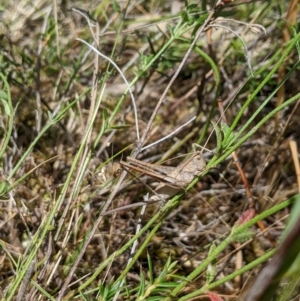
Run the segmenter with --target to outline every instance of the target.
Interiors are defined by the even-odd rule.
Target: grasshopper
[[[163,202],[172,197],[187,186],[195,177],[200,175],[205,169],[206,164],[200,152],[196,150],[187,161],[183,162],[176,167],[171,167],[147,163],[128,157],[127,160],[129,162],[120,161],[120,165],[126,170],[134,170],[140,172],[157,179],[160,181],[150,199],[148,200],[148,195],[144,199],[145,201],[163,201]],[[138,220],[135,234],[138,234],[142,225],[142,218],[146,208],[146,204],[143,206]],[[132,260],[138,242],[136,240],[132,246],[129,259],[127,265],[129,265]]]
[[[155,194],[149,199],[152,201],[161,200],[165,200],[169,199],[175,195],[181,190],[185,188],[195,177],[200,175],[205,169],[206,164],[204,159],[199,151],[195,151],[192,155],[187,161],[183,162],[176,167],[172,167],[147,163],[128,157],[126,162],[120,160],[120,165],[125,169],[129,169],[137,171],[143,173],[160,181],[158,185],[155,190]]]

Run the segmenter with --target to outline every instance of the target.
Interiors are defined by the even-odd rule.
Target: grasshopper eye
[[[119,168],[113,173],[113,177],[116,178],[120,177],[122,171],[121,168]]]

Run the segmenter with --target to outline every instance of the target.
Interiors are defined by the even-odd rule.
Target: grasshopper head
[[[198,153],[194,154],[189,163],[190,171],[192,174],[196,176],[201,174],[205,169],[206,163],[204,159],[201,154],[197,152]]]

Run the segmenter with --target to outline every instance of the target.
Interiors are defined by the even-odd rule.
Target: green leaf
[[[207,11],[207,1],[206,0],[202,0],[201,6],[203,11]]]
[[[212,282],[216,275],[217,270],[216,269],[215,262],[216,264],[216,259],[214,258],[211,263],[212,264],[209,264],[206,270],[206,284],[210,284]],[[208,256],[210,256],[212,252],[216,249],[216,246],[213,242],[212,245],[210,247]]]
[[[0,196],[6,195],[5,194],[9,191],[10,191],[11,186],[10,185],[7,181],[4,181],[0,183]]]
[[[5,113],[6,115],[11,116],[12,116],[12,109],[9,105],[8,100],[7,102],[8,98],[7,95],[4,91],[0,91],[0,99],[4,107]]]
[[[239,232],[235,233],[235,230],[239,228],[235,226],[234,226],[232,230],[231,239],[234,241],[242,243],[254,237],[255,233],[251,230],[250,229],[246,229],[241,232]]]
[[[5,92],[6,91],[1,90],[0,93],[0,98],[6,101],[8,100],[7,95]]]
[[[120,6],[117,1],[114,0],[113,3],[113,9],[115,13],[117,13],[121,12]]]
[[[297,41],[296,46],[296,47],[298,54],[298,61],[300,58],[300,41]],[[296,37],[297,33],[297,32],[293,26],[291,29],[292,33],[293,31],[293,36]]]
[[[195,21],[195,25],[192,33],[192,37],[194,37],[196,34],[198,30],[203,24],[208,16],[208,14],[203,14],[203,15],[196,19]]]
[[[184,23],[189,23],[190,19],[188,13],[186,11],[182,11],[181,14],[181,18]]]
[[[228,125],[224,123],[221,123],[221,127],[224,137],[223,144],[223,148],[226,148],[226,146],[231,144],[235,139],[235,135],[234,134]]]
[[[52,120],[53,118],[52,112],[48,110],[47,112],[49,120]]]
[[[150,277],[149,282],[151,284],[153,284],[154,280],[153,275],[153,265],[150,254],[147,251],[147,258],[149,270],[149,279]]]
[[[143,272],[141,272],[140,275],[140,283],[139,290],[137,294],[137,296],[143,296],[145,292],[145,278]]]
[[[56,229],[53,225],[49,225],[47,228],[47,231],[52,231]]]
[[[80,294],[84,301],[88,301],[88,300],[85,295],[81,292],[80,293]]]
[[[188,5],[186,10],[190,13],[191,12],[192,13],[198,10],[199,10],[198,5],[196,4],[192,4]]]
[[[116,130],[121,129],[127,129],[132,127],[132,125],[125,125],[127,124],[121,125],[115,125],[111,124],[110,126],[109,124],[109,129],[118,129]]]
[[[231,11],[223,11],[218,14],[219,17],[230,17],[236,14],[237,12],[238,11],[233,11],[233,10]]]
[[[217,142],[216,155],[219,156],[221,154],[222,150],[222,134],[221,130],[217,124],[213,121],[211,121],[212,124],[216,133]]]

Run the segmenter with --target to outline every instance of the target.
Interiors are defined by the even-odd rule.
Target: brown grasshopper
[[[201,151],[196,151],[187,161],[183,162],[176,167],[172,167],[147,163],[128,157],[127,160],[129,162],[120,161],[120,165],[125,169],[129,169],[134,170],[140,172],[157,179],[161,182],[158,185],[155,190],[155,194],[150,199],[151,201],[164,200],[170,199],[172,197],[187,186],[195,177],[200,175],[205,169],[206,164],[200,152]]]

